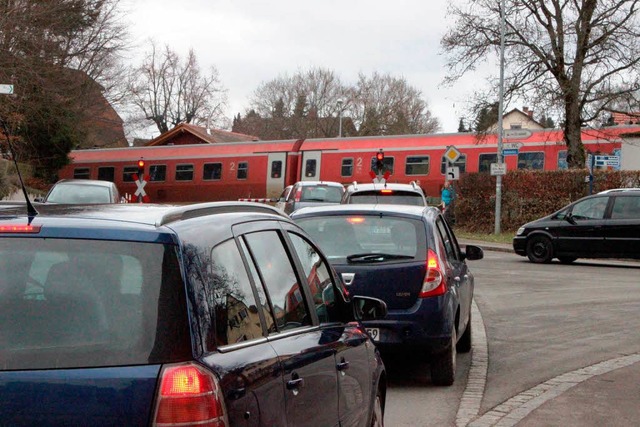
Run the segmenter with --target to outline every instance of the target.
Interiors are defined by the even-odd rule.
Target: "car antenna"
[[[10,136],[10,132],[4,120],[0,119],[0,123],[2,127],[3,132],[7,141],[11,154],[19,179],[24,197],[25,197],[27,209],[27,213],[29,218],[29,224],[33,219],[34,217],[38,215],[37,211],[31,202],[28,196],[24,182],[18,165],[16,156],[15,151],[11,142]]]

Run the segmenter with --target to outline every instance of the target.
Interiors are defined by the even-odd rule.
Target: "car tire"
[[[384,408],[382,402],[382,393],[380,389],[378,389],[375,399],[373,409],[370,427],[384,427]]]
[[[577,257],[558,257],[559,261],[563,264],[570,264],[577,260]]]
[[[553,248],[551,240],[545,236],[533,236],[527,243],[526,250],[527,256],[531,262],[536,263],[550,263],[553,257]]]
[[[456,358],[457,354],[456,349],[456,343],[457,339],[456,334],[455,325],[453,325],[450,342],[447,348],[444,352],[440,353],[433,357],[430,366],[432,384],[439,386],[449,386],[454,383],[456,368]]]
[[[456,351],[460,353],[467,353],[471,351],[472,345],[472,333],[471,316],[470,312],[468,322],[465,330],[457,344]]]

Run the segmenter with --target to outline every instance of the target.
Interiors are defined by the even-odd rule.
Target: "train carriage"
[[[493,134],[480,139],[473,133],[440,134],[365,137],[172,145],[159,145],[126,148],[75,150],[70,153],[71,163],[60,171],[59,178],[80,178],[103,179],[115,182],[122,193],[134,194],[137,188],[134,177],[138,170],[137,161],[142,158],[145,162],[146,192],[152,202],[192,202],[243,199],[270,199],[278,196],[284,187],[300,180],[316,180],[335,181],[343,183],[370,181],[376,152],[384,150],[384,166],[390,173],[388,181],[403,183],[418,181],[428,196],[438,197],[448,166],[456,166],[461,174],[469,172],[489,172],[491,163],[497,162],[497,138]],[[566,168],[566,152],[562,131],[556,130],[524,131],[525,138],[514,140],[505,138],[504,143],[512,144],[516,141],[519,148],[504,157],[507,170],[523,169],[554,170]],[[618,126],[599,129],[584,129],[582,139],[587,151],[593,153],[612,154],[621,148],[622,134],[640,131],[639,126]],[[460,156],[452,164],[444,155],[452,146]]]

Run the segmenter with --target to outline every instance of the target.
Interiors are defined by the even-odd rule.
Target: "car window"
[[[215,343],[209,342],[208,349],[212,351],[211,345],[220,346],[241,342],[262,337],[263,333],[258,309],[252,287],[241,256],[237,246],[234,240],[229,240],[215,247],[211,252],[211,260],[208,264],[209,268],[210,279],[204,289],[207,306],[212,312],[203,318],[213,320],[212,324],[203,324],[205,330],[209,331],[206,335],[210,337],[215,337]],[[215,326],[215,331],[211,329]]]
[[[296,234],[289,232],[289,236],[294,246],[297,255],[303,267],[312,296],[316,312],[321,323],[340,321],[340,317],[336,311],[336,298],[334,286],[331,278],[330,269],[320,256],[312,244],[302,237]]]
[[[305,300],[304,290],[301,288],[290,259],[277,231],[262,231],[246,234],[244,237],[252,257],[256,265],[256,269],[270,299],[278,330],[286,330],[311,324],[311,320]]]
[[[403,217],[354,215],[352,216],[333,216],[300,218],[295,220],[301,227],[307,231],[329,259],[342,259],[355,254],[387,254],[391,256],[387,261],[397,261],[401,259],[424,259],[426,255],[424,228],[421,221]],[[402,258],[393,257],[394,255]]]
[[[185,293],[174,247],[155,244],[127,242],[63,239],[12,239],[0,239],[0,357],[6,369],[51,369],[55,368],[112,366],[172,362],[188,357],[191,347]],[[24,356],[38,354],[38,359]]]
[[[307,187],[303,187],[301,196],[300,200],[305,202],[309,201],[328,202],[335,203],[339,203],[342,197],[343,192],[341,188],[337,187],[325,186],[311,186]]]
[[[571,213],[573,218],[577,220],[602,219],[604,218],[609,198],[607,197],[596,197],[577,202],[573,207]]]
[[[456,242],[445,223],[445,221],[440,217],[438,217],[435,222],[437,231],[443,246],[445,253],[446,257],[450,262],[459,260],[459,249]]]
[[[616,197],[614,200],[613,211],[612,209],[611,219],[640,219],[640,197]]]
[[[99,203],[111,203],[111,196],[110,189],[107,187],[92,185],[70,185],[60,184],[54,186],[48,196],[46,201],[53,203],[78,204]]]
[[[419,206],[425,206],[425,202],[423,196],[419,193],[396,191],[392,193],[382,193],[378,190],[374,190],[370,191],[364,191],[351,194],[349,199],[349,203],[354,204],[395,204]]]

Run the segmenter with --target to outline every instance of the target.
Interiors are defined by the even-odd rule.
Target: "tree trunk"
[[[576,96],[567,96],[565,106],[564,140],[567,147],[567,162],[570,169],[585,168],[585,157],[584,146],[581,140],[581,123],[579,103]]]

